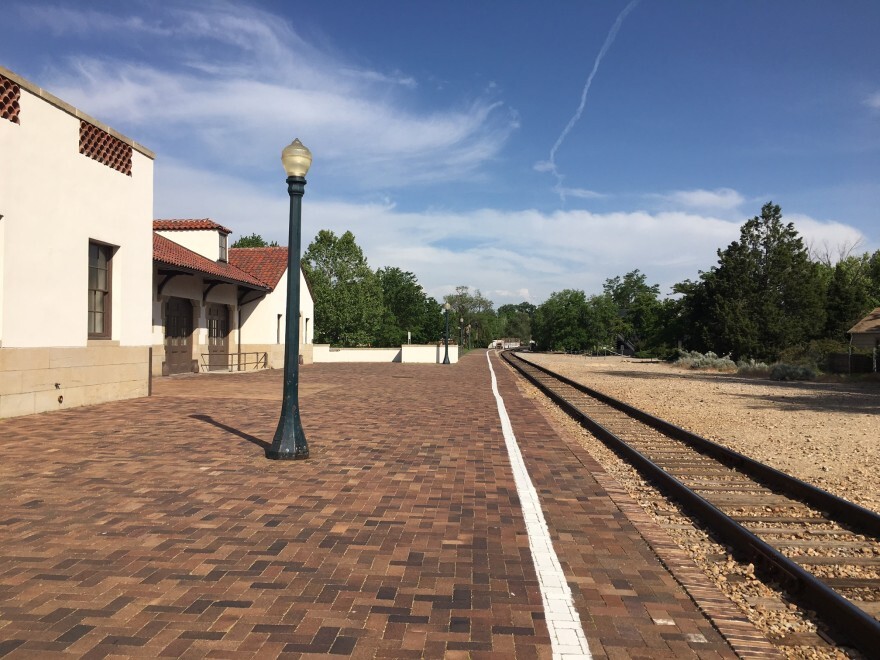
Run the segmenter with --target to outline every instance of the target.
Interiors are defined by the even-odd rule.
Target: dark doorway
[[[166,302],[165,311],[165,364],[164,375],[193,372],[192,346],[193,322],[193,307],[190,301],[182,298],[172,297]]]

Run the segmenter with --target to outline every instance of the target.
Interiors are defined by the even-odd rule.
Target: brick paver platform
[[[252,657],[339,655],[352,657],[550,658],[551,650],[540,594],[483,352],[474,352],[455,365],[310,365],[301,370],[302,418],[312,453],[308,461],[267,461],[262,454],[278,420],[281,372],[158,379],[152,397],[0,422],[0,657]],[[519,395],[512,372],[495,361],[499,385],[595,657],[733,657],[732,651],[663,567],[621,511],[585,467],[583,455],[568,448],[530,401]]]

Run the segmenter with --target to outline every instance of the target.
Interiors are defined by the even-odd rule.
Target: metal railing
[[[213,371],[225,371],[232,372],[239,371],[258,370],[268,368],[268,356],[267,352],[242,352],[223,355],[204,353],[201,354],[201,361],[200,370],[204,372]]]

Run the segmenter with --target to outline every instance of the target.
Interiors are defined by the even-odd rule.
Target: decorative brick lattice
[[[14,123],[19,124],[20,107],[19,102],[21,94],[19,85],[1,75],[0,76],[0,117],[7,119]]]
[[[85,155],[107,166],[117,170],[129,176],[132,174],[132,147],[99,128],[85,121],[81,121],[80,132],[80,153]]]

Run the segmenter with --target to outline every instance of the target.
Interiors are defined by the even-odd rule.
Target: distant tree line
[[[372,271],[350,230],[340,236],[322,229],[304,252],[301,265],[313,293],[315,308],[315,342],[343,346],[400,346],[410,333],[412,343],[431,343],[442,339],[444,331],[443,303],[449,303],[450,340],[485,348],[492,340],[506,337],[535,342],[541,350],[590,351],[615,347],[622,339],[642,353],[661,356],[680,348],[767,361],[836,349],[844,351],[848,329],[880,303],[880,252],[856,254],[844,245],[838,255],[812,253],[791,223],[783,223],[781,207],[767,202],[759,215],[742,224],[739,239],[717,252],[718,262],[707,271],[673,286],[671,297],[661,297],[658,284],[649,284],[646,275],[637,270],[605,280],[601,294],[587,296],[583,290],[570,289],[554,292],[539,306],[526,302],[495,307],[479,290],[460,285],[440,302],[426,294],[413,273],[392,266]],[[266,245],[258,235],[244,238],[253,246]]]
[[[329,230],[321,230],[302,255],[302,269],[313,293],[315,309],[315,341],[345,347],[361,346],[390,347],[404,345],[409,337],[413,343],[432,343],[442,339],[445,331],[444,303],[450,303],[449,330],[450,342],[462,340],[471,345],[485,347],[493,339],[507,336],[529,339],[531,318],[536,306],[525,302],[515,305],[505,305],[495,311],[492,303],[477,289],[472,292],[468,286],[457,287],[455,293],[445,296],[442,303],[427,295],[413,273],[397,267],[387,267],[372,271],[352,232],[347,231],[340,236]]]
[[[717,253],[718,263],[694,280],[686,280],[673,286],[674,297],[660,299],[659,286],[647,284],[645,276],[637,270],[605,281],[602,294],[587,297],[582,290],[567,290],[553,293],[534,313],[532,334],[539,347],[548,350],[593,350],[600,347],[614,347],[618,336],[631,342],[640,351],[658,355],[680,346],[690,350],[728,354],[735,360],[749,358],[769,361],[845,349],[846,331],[868,312],[880,305],[880,251],[853,256],[846,248],[835,262],[829,255],[812,254],[792,224],[783,222],[780,206],[767,202],[759,215],[742,225],[739,239]]]
[[[501,305],[496,311],[493,307],[493,302],[489,300],[476,288],[472,293],[469,286],[457,286],[455,293],[444,296],[444,303],[451,304],[450,317],[450,328],[455,327],[460,340],[468,347],[485,347],[495,339],[510,338],[528,342],[531,335],[531,322],[536,306],[527,302]],[[449,336],[453,335],[452,328]]]
[[[304,274],[312,290],[315,309],[315,342],[345,347],[366,346],[382,347],[399,346],[407,342],[408,333],[413,343],[430,343],[439,339],[444,331],[440,303],[426,294],[413,273],[394,267],[371,269],[352,232],[347,231],[340,236],[329,230],[321,230],[305,251],[301,261]]]

